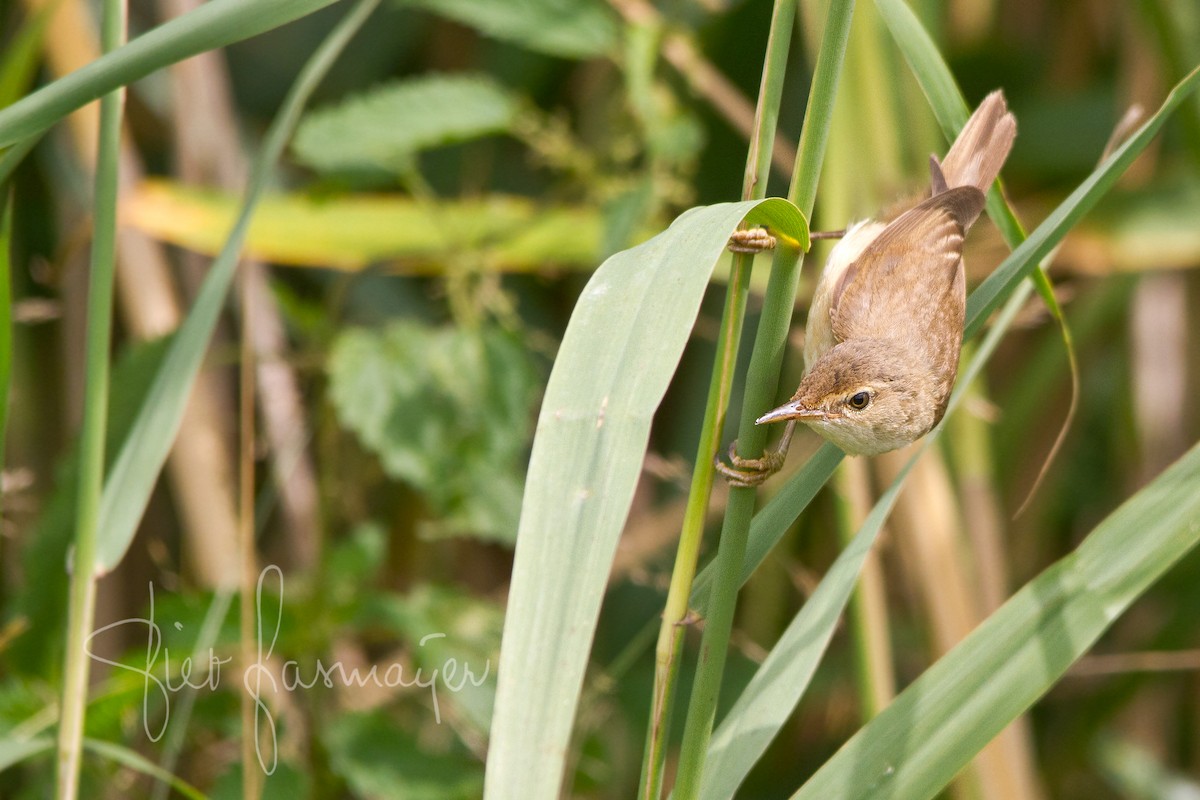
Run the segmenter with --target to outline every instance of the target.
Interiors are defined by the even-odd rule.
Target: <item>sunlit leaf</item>
[[[576,707],[597,618],[619,536],[625,522],[645,454],[651,422],[687,342],[712,271],[734,229],[745,216],[807,246],[807,223],[793,204],[777,199],[724,204],[689,210],[655,238],[611,257],[594,273],[575,307],[546,389],[527,477],[502,646],[497,695],[489,745],[486,798],[529,798],[558,797]]]

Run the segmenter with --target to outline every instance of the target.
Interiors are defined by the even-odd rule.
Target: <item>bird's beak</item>
[[[824,411],[817,409],[800,408],[796,401],[792,401],[768,412],[757,419],[754,424],[765,424],[779,421],[790,420],[810,421],[824,418],[826,415]]]

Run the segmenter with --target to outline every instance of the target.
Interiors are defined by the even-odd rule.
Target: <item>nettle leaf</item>
[[[293,143],[293,152],[298,161],[319,171],[406,170],[415,155],[424,149],[468,140],[510,130],[520,105],[516,95],[489,78],[477,75],[431,75],[413,79],[383,84],[338,104],[316,110],[302,119]]]
[[[580,59],[598,57],[614,52],[617,46],[619,28],[614,14],[603,0],[504,0],[500,2],[480,2],[476,0],[395,0],[399,5],[419,7],[473,28],[486,35],[551,55]]]
[[[386,472],[422,491],[438,518],[426,526],[425,534],[436,536],[463,534],[507,542],[514,540],[521,501],[521,456],[528,447],[532,421],[531,408],[541,382],[530,358],[513,337],[496,329],[469,330],[429,327],[405,320],[380,331],[357,329],[344,332],[334,344],[329,366],[332,399],[341,423],[356,434],[364,446],[377,454]]]

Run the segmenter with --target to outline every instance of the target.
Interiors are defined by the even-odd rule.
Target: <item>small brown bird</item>
[[[791,400],[759,417],[758,424],[789,420],[779,453],[757,460],[734,459],[732,473],[746,485],[758,483],[779,466],[796,420],[805,423],[850,455],[875,455],[907,445],[930,431],[943,417],[956,377],[964,323],[966,293],[962,253],[964,236],[984,208],[986,191],[995,180],[1011,148],[1017,128],[1001,91],[994,91],[976,109],[942,162],[931,156],[931,196],[889,222],[865,221],[850,226],[831,254],[814,293],[807,324],[805,350],[806,372]]]

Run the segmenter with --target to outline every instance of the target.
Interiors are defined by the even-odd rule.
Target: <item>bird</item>
[[[756,485],[780,467],[796,422],[805,423],[849,455],[876,455],[906,446],[928,433],[943,417],[956,379],[964,324],[966,295],[963,253],[964,236],[984,209],[986,192],[995,181],[1011,149],[1017,126],[1000,89],[988,95],[968,120],[943,160],[931,155],[929,196],[889,221],[864,220],[849,226],[830,254],[814,292],[806,326],[804,375],[791,399],[760,416],[755,423],[789,422],[778,448],[761,459],[742,459],[731,453],[732,467],[720,466],[735,485]]]

